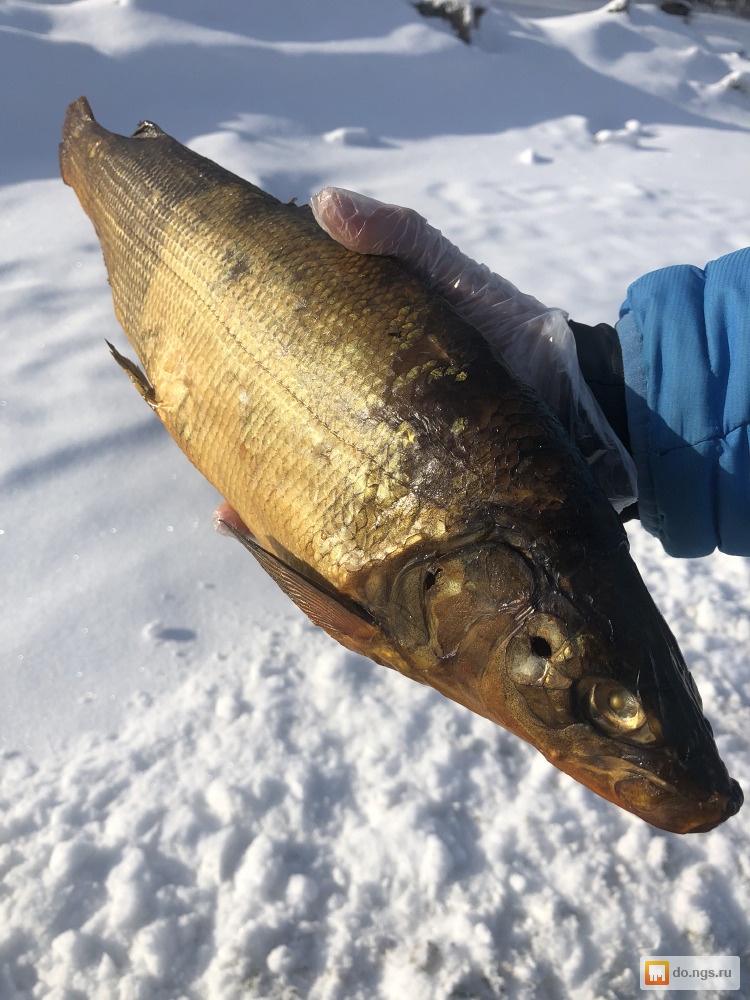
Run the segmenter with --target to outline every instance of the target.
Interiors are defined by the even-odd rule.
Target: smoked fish
[[[68,108],[60,151],[61,176],[73,187],[101,242],[116,314],[140,364],[112,352],[183,451],[234,508],[250,531],[237,536],[310,619],[344,645],[423,683],[530,742],[558,767],[594,791],[659,828],[677,833],[709,830],[739,810],[744,796],[720,758],[696,688],[674,639],[636,571],[622,526],[585,462],[543,402],[496,357],[480,335],[394,261],[350,253],[322,232],[307,209],[281,202],[185,147],[148,121],[128,138],[98,125],[84,97]]]

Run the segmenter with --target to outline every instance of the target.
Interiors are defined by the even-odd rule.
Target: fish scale
[[[681,653],[630,559],[625,532],[587,465],[543,402],[496,358],[480,334],[394,261],[352,254],[323,234],[307,210],[284,204],[181,145],[149,122],[125,138],[100,127],[83,97],[68,108],[60,154],[62,178],[73,186],[101,241],[117,316],[144,370],[113,350],[113,354],[189,458],[229,502],[249,530],[230,529],[301,610],[344,645],[423,683],[519,735],[579,782],[657,827],[675,832],[706,831],[738,811],[743,793],[726,771]]]

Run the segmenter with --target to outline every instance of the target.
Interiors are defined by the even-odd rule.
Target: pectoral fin
[[[155,391],[145,374],[138,365],[123,355],[108,341],[106,341],[111,353],[117,362],[127,375],[138,391],[146,401],[152,408],[156,408],[157,404],[155,396]]]
[[[376,621],[364,607],[340,592],[326,588],[308,578],[262,547],[253,539],[238,531],[228,522],[222,521],[223,526],[246,547],[287,596],[305,613],[316,626],[320,627],[340,643],[351,650],[376,659],[375,647],[384,636]]]

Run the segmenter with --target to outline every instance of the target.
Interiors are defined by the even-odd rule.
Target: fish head
[[[401,571],[392,592],[392,621],[405,622],[406,655],[421,678],[446,695],[531,742],[553,764],[595,792],[659,828],[677,833],[707,831],[735,813],[743,803],[742,791],[721,760],[696,687],[675,640],[644,585],[623,541],[612,550],[597,556],[579,552],[564,565],[552,566],[542,546],[531,546],[511,531],[415,560]]]

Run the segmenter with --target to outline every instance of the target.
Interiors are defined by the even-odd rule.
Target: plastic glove
[[[360,194],[329,186],[311,197],[311,208],[318,223],[332,237],[350,249],[364,253],[394,256],[430,288],[446,299],[456,312],[478,329],[488,341],[494,352],[548,404],[583,454],[618,513],[636,500],[636,473],[632,458],[614,433],[580,372],[574,337],[563,310],[547,308],[534,297],[522,293],[508,281],[466,256],[421,216],[411,209],[385,204]]]

